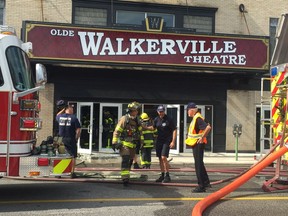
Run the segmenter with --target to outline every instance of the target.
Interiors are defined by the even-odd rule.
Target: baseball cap
[[[164,112],[165,111],[165,107],[163,105],[159,105],[157,109],[158,112]]]
[[[191,102],[189,102],[187,106],[187,110],[189,109],[193,109],[198,107],[197,106],[195,103]]]
[[[65,107],[67,105],[65,101],[63,100],[58,100],[56,103],[57,107]]]

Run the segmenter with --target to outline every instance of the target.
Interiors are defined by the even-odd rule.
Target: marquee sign
[[[33,52],[30,57],[37,59],[69,61],[80,61],[105,64],[125,64],[157,66],[165,66],[198,67],[252,69],[268,69],[268,46],[269,42],[268,38],[220,36],[212,36],[189,34],[177,34],[122,30],[79,27],[71,25],[54,25],[42,23],[32,23],[24,22],[25,36],[25,41],[30,41],[33,45]]]

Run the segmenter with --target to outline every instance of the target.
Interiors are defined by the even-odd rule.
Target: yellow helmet
[[[128,104],[128,110],[136,110],[140,108],[141,104],[135,101]]]
[[[143,121],[148,121],[149,119],[149,117],[147,113],[142,113],[140,117]]]

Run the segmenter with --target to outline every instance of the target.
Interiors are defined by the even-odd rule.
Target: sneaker
[[[209,183],[207,184],[205,184],[204,187],[207,188],[212,188],[211,184]]]
[[[163,183],[167,183],[171,182],[171,180],[170,176],[165,176],[162,182]]]
[[[164,176],[161,175],[156,181],[157,182],[162,182],[164,180]]]
[[[192,191],[192,192],[197,193],[201,193],[206,192],[205,188],[203,188],[198,186],[193,190]]]

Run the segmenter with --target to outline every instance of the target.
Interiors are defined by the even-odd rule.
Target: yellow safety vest
[[[191,122],[189,128],[188,133],[188,137],[185,141],[186,145],[190,146],[194,146],[197,142],[203,135],[204,134],[204,130],[200,130],[198,134],[196,132],[195,127],[197,120],[199,117],[203,119],[204,121],[204,119],[199,112],[197,113],[196,113]],[[207,144],[207,139],[205,138],[203,138],[203,143]]]

